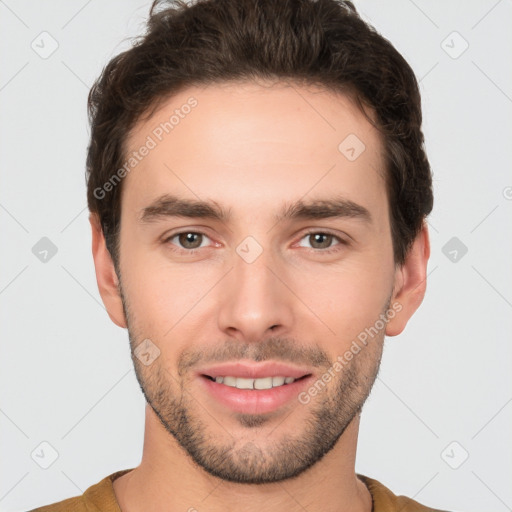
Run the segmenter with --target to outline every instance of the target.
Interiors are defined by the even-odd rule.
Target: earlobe
[[[422,302],[426,291],[426,277],[428,260],[430,256],[430,246],[428,229],[426,221],[425,221],[421,230],[412,245],[406,257],[404,264],[396,270],[395,277],[395,284],[390,307],[394,305],[393,309],[398,312],[394,317],[389,319],[386,329],[386,336],[395,336],[401,333],[405,328],[409,320]]]
[[[89,219],[92,230],[92,250],[98,287],[102,300],[109,316],[114,323],[120,327],[127,328],[123,306],[118,286],[119,282],[111,256],[106,246],[104,234],[97,214],[91,213]]]

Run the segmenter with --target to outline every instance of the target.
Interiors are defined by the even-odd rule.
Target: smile
[[[234,387],[238,389],[251,390],[265,390],[290,384],[299,379],[293,377],[275,376],[271,376],[253,379],[254,378],[248,378],[229,376],[218,376],[214,379],[213,377],[205,376],[218,383],[223,384],[227,386]]]

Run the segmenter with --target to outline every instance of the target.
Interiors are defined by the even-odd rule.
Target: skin
[[[148,367],[133,356],[137,377],[147,400],[143,456],[140,466],[114,481],[114,491],[123,512],[158,510],[258,511],[263,508],[275,511],[371,511],[371,495],[355,474],[355,459],[361,408],[377,375],[385,336],[398,336],[423,300],[430,247],[426,223],[417,237],[402,267],[394,265],[388,205],[382,175],[382,138],[347,96],[312,87],[262,82],[190,87],[165,102],[149,120],[137,123],[126,144],[131,151],[142,146],[153,129],[193,96],[199,103],[123,180],[119,271],[117,275],[95,214],[91,215],[94,260],[100,293],[112,321],[129,331],[132,352],[141,341],[149,338],[161,353]],[[224,361],[278,360],[310,368],[314,376],[320,379],[337,357],[349,349],[354,339],[394,304],[401,308],[357,355],[307,405],[294,400],[272,413],[239,415],[206,395],[194,372],[199,364],[209,363],[216,353]],[[272,216],[294,200],[330,199],[335,191],[370,211],[372,224],[353,218],[277,221]],[[141,212],[165,192],[189,199],[212,200],[232,213],[230,221],[170,217],[141,223]],[[337,148],[348,134],[355,134],[367,147],[355,161],[349,161]],[[252,236],[263,250],[259,257],[249,264],[235,250],[247,236]],[[202,245],[193,255],[185,253],[194,244],[172,234],[183,231],[202,234],[193,246]],[[328,232],[351,242],[343,245],[336,238],[318,241],[306,231],[312,227],[315,233]]]

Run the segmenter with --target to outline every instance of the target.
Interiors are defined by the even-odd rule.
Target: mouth
[[[253,364],[237,363],[224,364],[209,368],[201,369],[197,374],[200,384],[205,392],[214,399],[216,403],[226,407],[231,411],[248,414],[262,414],[272,412],[291,404],[294,400],[299,405],[298,394],[313,380],[313,375],[310,371],[278,363]]]
[[[239,389],[248,390],[266,390],[291,384],[294,382],[299,381],[310,376],[312,374],[307,374],[297,378],[289,376],[271,376],[256,378],[249,378],[230,376],[221,376],[213,377],[209,375],[201,375],[204,377],[214,382]]]

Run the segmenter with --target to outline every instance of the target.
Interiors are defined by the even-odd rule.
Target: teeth
[[[246,378],[237,378],[236,381],[236,387],[239,389],[254,389],[254,379]]]
[[[273,387],[279,386],[283,385],[285,381],[285,377],[273,377],[272,379],[272,383]]]
[[[282,376],[258,378],[256,379],[227,376],[217,376],[214,381],[231,387],[235,387],[239,389],[248,389],[265,390],[291,383],[295,381],[296,379],[292,377],[286,377]]]
[[[236,377],[233,377],[227,376],[223,378],[223,384],[233,387],[236,387]]]
[[[261,378],[255,379],[254,384],[254,389],[258,389],[260,390],[267,389],[271,389],[273,386],[273,378],[271,377],[267,377],[265,378]]]

